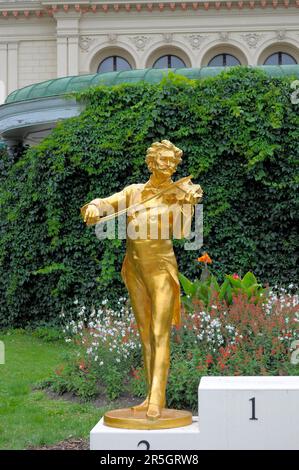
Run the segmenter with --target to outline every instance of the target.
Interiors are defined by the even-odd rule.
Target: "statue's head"
[[[181,161],[183,151],[177,147],[168,140],[163,140],[160,142],[155,142],[147,149],[146,158],[146,162],[151,173],[158,173],[163,174],[166,176],[171,176],[176,170],[177,166]]]

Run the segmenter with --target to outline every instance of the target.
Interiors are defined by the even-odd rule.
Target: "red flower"
[[[206,359],[206,365],[209,365],[213,363],[213,358],[211,354],[207,354]]]
[[[233,273],[235,274],[232,274],[232,277],[235,279],[240,279],[239,275],[237,273]]]
[[[132,368],[132,374],[135,379],[138,380],[140,379],[140,376],[137,370],[138,369]]]

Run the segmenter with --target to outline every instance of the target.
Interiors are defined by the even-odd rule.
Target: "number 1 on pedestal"
[[[253,397],[250,399],[248,400],[252,402],[252,415],[250,419],[251,420],[258,420],[258,418],[256,418],[255,413],[255,397]]]

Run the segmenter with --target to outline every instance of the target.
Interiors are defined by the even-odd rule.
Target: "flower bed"
[[[183,311],[181,327],[172,329],[171,362],[167,392],[168,406],[193,408],[197,408],[197,388],[201,376],[212,375],[298,375],[299,366],[291,361],[292,352],[298,339],[299,297],[282,289],[277,293],[270,291],[266,299],[256,302],[249,300],[246,294],[242,293],[233,297],[233,302],[229,304],[215,296],[211,298],[209,305],[204,306],[202,301],[194,299],[192,312]],[[46,384],[58,392],[72,391],[83,399],[95,398],[99,393],[104,393],[111,399],[116,399],[125,390],[137,396],[145,396],[146,386],[143,372],[139,336],[134,317],[126,298],[120,298],[119,303],[119,311],[115,312],[108,308],[105,301],[100,309],[91,313],[88,317],[85,307],[78,307],[78,319],[65,325],[66,341],[74,341],[77,346],[77,356],[72,358],[67,368],[59,369]]]

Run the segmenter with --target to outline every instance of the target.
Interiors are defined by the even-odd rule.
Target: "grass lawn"
[[[52,444],[71,437],[82,437],[87,439],[91,429],[101,417],[105,410],[96,408],[90,404],[81,404],[69,402],[65,400],[50,400],[43,391],[33,391],[32,386],[41,380],[47,378],[56,367],[64,362],[64,356],[69,346],[62,341],[46,342],[27,333],[16,330],[7,334],[0,333],[0,339],[5,343],[6,361],[4,365],[0,364],[0,449],[24,449],[30,446],[39,446],[47,444]]]

